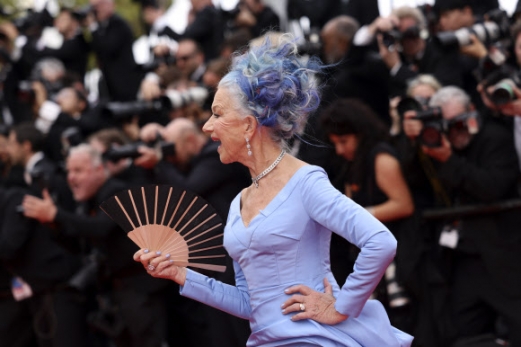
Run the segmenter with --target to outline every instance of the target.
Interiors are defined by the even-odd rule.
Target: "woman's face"
[[[334,144],[336,153],[337,155],[342,157],[347,160],[350,161],[354,160],[355,154],[358,144],[358,137],[354,134],[350,134],[342,135],[330,134],[329,137],[330,141]]]
[[[211,137],[213,141],[218,141],[222,144],[218,148],[221,162],[226,164],[238,161],[247,154],[246,142],[245,135],[247,127],[247,122],[234,105],[235,100],[228,89],[224,88],[219,88],[216,92],[212,106],[212,115],[203,127],[203,131]]]

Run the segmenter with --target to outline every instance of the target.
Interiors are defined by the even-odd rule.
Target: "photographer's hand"
[[[460,47],[460,52],[463,54],[479,59],[486,57],[488,53],[488,51],[484,44],[473,34],[470,34],[470,38],[471,44],[469,45]]]
[[[512,116],[521,116],[521,90],[517,86],[513,86],[514,93],[517,99],[513,101],[503,105],[499,105],[498,108],[501,113],[505,115]]]
[[[368,28],[370,33],[374,36],[378,32],[386,32],[391,30],[399,24],[399,19],[395,16],[392,15],[388,17],[378,17],[370,24]]]
[[[452,154],[452,148],[450,143],[444,134],[443,136],[442,134],[442,142],[440,147],[430,147],[422,146],[422,148],[423,152],[439,162],[445,162],[449,159]]]
[[[414,111],[407,111],[404,115],[403,126],[403,130],[407,137],[408,137],[412,140],[418,137],[423,129],[423,125],[421,121],[420,120],[412,119],[416,116],[416,112]]]
[[[161,96],[161,89],[159,83],[155,80],[147,78],[146,78],[142,80],[140,87],[140,91],[139,91],[141,99],[149,101],[157,98]]]
[[[151,169],[156,166],[159,161],[161,160],[161,156],[156,149],[144,146],[140,146],[139,148],[138,146],[138,151],[142,155],[134,160],[134,165],[142,167],[146,169]]]
[[[38,220],[41,223],[49,223],[53,222],[56,216],[57,212],[57,208],[52,199],[46,188],[42,192],[43,199],[33,196],[26,194],[22,202],[24,216],[30,218]]]
[[[35,95],[35,99],[33,105],[33,110],[37,115],[43,103],[47,100],[47,91],[42,83],[38,81],[34,81],[33,83],[32,81],[32,88],[34,92]]]
[[[382,58],[382,59],[388,68],[390,70],[391,70],[396,66],[401,63],[401,59],[396,49],[392,50],[389,50],[388,47],[383,44],[383,38],[382,34],[378,34],[377,37],[378,44],[379,48],[379,52]]]

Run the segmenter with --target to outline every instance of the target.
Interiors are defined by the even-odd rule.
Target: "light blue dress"
[[[332,187],[324,171],[319,167],[307,165],[299,169],[270,203],[245,227],[240,214],[240,193],[232,202],[224,236],[224,245],[234,261],[236,286],[230,286],[188,269],[185,285],[179,290],[181,294],[250,321],[252,333],[246,346],[342,346],[387,347],[410,346],[413,337],[391,326],[383,306],[377,301],[368,299],[395,254],[396,241],[388,229],[365,210]],[[320,292],[324,291],[323,280],[326,276],[332,285],[338,312],[350,316],[347,320],[335,325],[321,324],[313,320],[291,321],[291,314],[282,315],[281,304],[290,297],[283,291],[293,285],[304,284]],[[340,289],[330,270],[329,255],[331,231],[339,234],[361,249],[354,270]]]

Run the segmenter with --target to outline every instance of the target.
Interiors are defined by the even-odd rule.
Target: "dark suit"
[[[97,58],[98,63],[105,79],[111,101],[128,101],[135,100],[140,83],[143,77],[143,73],[133,59],[132,46],[134,38],[130,27],[122,18],[117,15],[112,15],[107,21],[99,24],[99,28],[92,33],[92,46]]]
[[[78,32],[72,39],[64,40],[61,47],[57,49],[46,47],[41,50],[37,49],[35,45],[36,42],[32,42],[24,46],[24,54],[35,63],[39,61],[40,59],[48,57],[53,57],[58,59],[63,62],[67,70],[75,72],[82,81],[86,71],[88,54],[90,50],[89,44],[86,41],[82,33]]]
[[[488,332],[495,327],[493,311],[503,316],[510,331],[512,346],[521,346],[521,317],[518,313],[521,309],[521,234],[518,229],[521,224],[521,213],[517,210],[473,215],[458,219],[459,241],[453,255],[452,274],[452,307],[459,337],[470,336]],[[452,197],[455,205],[489,204],[517,197],[516,185],[519,174],[518,163],[511,130],[490,120],[473,139],[466,149],[456,152],[444,163],[437,163],[436,169],[442,183]]]
[[[369,25],[380,15],[377,0],[350,0],[346,2],[342,0],[342,6],[341,13],[350,16],[354,18],[359,22],[360,26]]]
[[[133,260],[133,254],[139,249],[127,236],[105,213],[100,210],[99,205],[113,195],[128,187],[117,180],[108,179],[105,183],[89,201],[80,204],[77,213],[71,213],[59,208],[55,221],[61,233],[69,237],[84,238],[95,248],[101,250],[105,258],[104,267],[107,271],[100,271],[100,279],[104,281],[104,287],[109,286],[115,302],[119,307],[120,317],[124,324],[124,330],[113,339],[119,347],[136,346],[159,347],[164,339],[166,332],[166,311],[164,305],[164,294],[162,290],[166,287],[167,281],[153,278],[146,273],[141,265]]]
[[[419,60],[414,62],[408,61],[402,56],[402,65],[396,74],[390,78],[391,88],[390,92],[391,96],[403,95],[407,87],[407,82],[421,74],[429,74],[434,75],[443,86],[450,86],[448,85],[463,87],[463,79],[460,66],[459,51],[443,51],[433,40],[428,40],[423,55]]]
[[[374,110],[381,120],[390,125],[388,94],[389,74],[385,65],[378,54],[366,47],[351,46],[343,60],[336,66],[332,67],[327,79],[327,86],[323,93],[323,104],[328,104],[339,98],[358,98]]]
[[[8,312],[12,315],[11,319],[18,320],[16,331],[9,331],[6,337],[2,336],[2,342],[7,342],[12,338],[14,342],[8,345],[24,346],[21,342],[36,334],[41,346],[86,346],[85,341],[86,330],[84,305],[79,293],[68,287],[67,282],[80,267],[80,261],[78,257],[59,245],[53,238],[49,228],[34,221],[25,218],[15,210],[21,203],[24,191],[2,190],[0,194],[0,255],[2,263],[13,275],[19,276],[32,287],[33,296],[22,301],[16,305],[10,304]],[[29,328],[23,326],[24,320]],[[1,313],[0,320],[5,320]],[[4,302],[7,306],[10,302]]]

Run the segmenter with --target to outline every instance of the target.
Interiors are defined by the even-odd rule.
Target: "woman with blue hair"
[[[252,185],[242,191],[232,202],[224,236],[224,245],[234,261],[236,286],[230,286],[186,268],[176,266],[167,257],[148,250],[139,250],[134,259],[140,261],[152,276],[174,280],[180,285],[181,294],[250,321],[252,332],[246,346],[359,346],[378,347],[411,345],[412,337],[392,327],[382,305],[374,300],[368,300],[395,254],[396,241],[387,228],[364,209],[332,187],[323,169],[308,164],[288,154],[286,141],[303,129],[308,115],[317,109],[320,101],[317,82],[314,76],[322,67],[314,58],[304,61],[297,55],[296,46],[290,37],[282,36],[275,45],[269,38],[235,59],[231,71],[221,80],[212,107],[213,114],[203,129],[215,141],[220,141],[218,152],[223,163],[239,162],[248,167],[252,177]],[[340,289],[330,270],[329,251],[331,232],[338,233],[361,249],[352,274]]]

